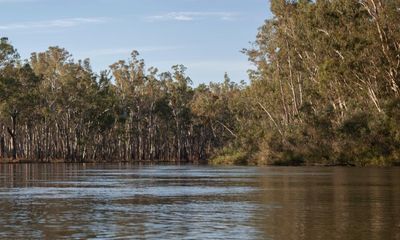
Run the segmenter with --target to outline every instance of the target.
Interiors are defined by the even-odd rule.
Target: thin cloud
[[[175,59],[175,60],[162,61],[158,61],[153,64],[160,66],[171,66],[178,63],[183,63],[187,67],[189,71],[193,70],[194,71],[199,71],[199,72],[203,71],[208,72],[206,71],[221,72],[236,73],[240,72],[245,73],[250,69],[254,68],[251,63],[245,60],[233,60],[223,59],[217,60],[219,59],[209,60],[186,60],[178,59],[180,60]]]
[[[0,4],[5,3],[24,3],[33,2],[37,2],[37,0],[0,0]]]
[[[133,50],[134,49],[136,50],[140,53],[152,52],[171,51],[181,49],[184,47],[172,46],[160,46],[158,47],[149,47],[129,48],[111,48],[99,49],[83,52],[81,52],[81,55],[89,56],[93,57],[94,56],[104,56],[123,55],[129,55]]]
[[[158,15],[150,16],[146,17],[146,20],[149,21],[153,22],[158,21],[192,21],[208,19],[212,18],[213,19],[218,19],[224,21],[230,21],[235,19],[238,15],[237,13],[229,12],[170,12],[162,15]]]
[[[196,61],[190,62],[190,61],[185,64],[188,68],[195,69],[211,69],[227,71],[247,71],[251,66],[249,62],[247,61],[243,61],[239,60],[235,61],[229,60],[211,60],[209,61]]]
[[[108,18],[67,18],[63,19],[59,19],[44,21],[34,21],[17,23],[5,24],[0,25],[0,30],[8,30],[29,29],[37,29],[42,28],[40,29],[49,28],[65,28],[78,26],[84,24],[95,24],[107,22]],[[0,0],[0,1],[4,1],[5,0]]]

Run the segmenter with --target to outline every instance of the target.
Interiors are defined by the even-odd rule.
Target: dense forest
[[[173,66],[170,72],[160,72],[154,67],[147,67],[137,51],[133,51],[129,60],[117,62],[101,73],[93,73],[88,59],[76,61],[68,51],[59,47],[51,47],[45,52],[32,54],[30,60],[21,60],[16,50],[7,38],[2,38],[0,45],[0,159],[7,160],[87,162],[98,161],[138,161],[225,164],[330,165],[385,166],[399,164],[400,155],[400,0],[297,0],[270,0],[273,17],[265,21],[251,47],[242,51],[257,68],[249,71],[249,83],[233,83],[227,74],[221,83],[202,84],[194,88],[183,64]]]

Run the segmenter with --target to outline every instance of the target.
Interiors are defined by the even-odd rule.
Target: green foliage
[[[179,65],[172,66],[171,72],[159,73],[157,67],[146,68],[144,60],[139,58],[139,52],[133,51],[130,59],[118,61],[110,66],[110,70],[104,71],[97,75],[92,72],[89,59],[74,61],[68,50],[58,47],[51,47],[45,52],[32,54],[29,62],[22,65],[15,50],[4,38],[1,43],[0,94],[0,159],[16,159],[42,161],[51,161],[61,159],[74,162],[81,161],[158,161],[181,162],[205,162],[208,158],[232,139],[235,135],[234,109],[225,109],[227,100],[240,93],[239,86],[230,81],[226,74],[224,84],[211,84],[202,88],[193,89],[191,80],[186,74],[186,67]],[[208,104],[202,101],[210,97]]]
[[[346,0],[324,1],[297,1],[273,0],[271,6],[274,17],[263,24],[252,48],[244,51],[258,68],[250,74],[252,82],[248,89],[247,101],[254,109],[247,117],[248,122],[256,122],[253,128],[247,128],[242,131],[262,132],[251,144],[257,145],[256,156],[268,164],[291,165],[356,165],[360,166],[373,165],[391,165],[399,161],[398,118],[399,107],[394,99],[398,99],[400,79],[398,64],[400,32],[397,26],[400,15],[395,9],[399,9],[400,1],[354,1]],[[254,139],[244,133],[238,132],[246,139]]]
[[[308,0],[271,0],[271,9],[274,17],[266,21],[260,28],[253,46],[243,51],[257,68],[249,71],[250,85],[235,84],[226,73],[222,83],[202,84],[194,88],[183,64],[172,66],[171,71],[160,73],[157,68],[147,66],[136,50],[132,52],[130,59],[117,61],[99,75],[92,71],[89,59],[75,61],[67,50],[54,46],[41,53],[33,53],[30,60],[22,63],[15,49],[5,37],[0,40],[0,158],[23,158],[44,161],[63,159],[70,161],[141,161],[206,162],[209,157],[212,164],[287,165],[318,165],[385,166],[399,164],[400,154],[400,30],[399,1],[353,0],[312,1]]]
[[[217,155],[209,160],[209,164],[214,165],[248,165],[249,163],[249,158],[250,160],[249,154],[243,151],[231,149],[232,148],[223,148],[222,150],[217,153]]]

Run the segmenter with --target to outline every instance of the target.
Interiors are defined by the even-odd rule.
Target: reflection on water
[[[294,168],[244,168],[237,167],[223,168],[184,166],[154,166],[144,167],[128,165],[69,165],[65,164],[43,165],[31,165],[0,165],[0,238],[26,239],[31,238],[60,239],[196,239],[400,239],[400,169]]]
[[[274,203],[279,204],[280,208],[276,209],[268,214],[264,219],[264,232],[273,239],[400,239],[400,169],[396,168],[390,169],[352,169],[348,168],[316,169],[309,169],[283,169],[279,171],[282,175],[275,177],[264,176],[263,181],[263,188],[273,190],[263,195],[264,203]],[[305,175],[295,175],[301,170]]]

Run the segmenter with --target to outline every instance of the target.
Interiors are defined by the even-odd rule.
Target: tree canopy
[[[271,0],[271,10],[274,16],[262,25],[254,43],[242,51],[257,68],[249,71],[249,83],[233,83],[227,73],[220,83],[203,84],[194,87],[184,65],[174,65],[169,72],[160,72],[156,67],[148,67],[137,51],[132,52],[130,59],[118,61],[99,74],[92,71],[89,59],[75,61],[67,50],[59,47],[51,47],[45,52],[32,54],[30,60],[22,60],[7,38],[2,38],[0,44],[0,158],[36,161],[137,161],[199,163],[316,165],[394,165],[400,158],[400,30],[400,0],[316,0]]]

